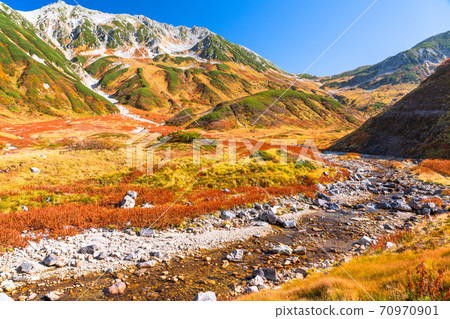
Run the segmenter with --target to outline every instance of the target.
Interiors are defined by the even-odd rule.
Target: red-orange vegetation
[[[437,205],[438,206],[442,206],[444,202],[443,201],[441,198],[437,197],[433,197],[429,198],[425,198],[421,200],[422,203],[431,202]]]
[[[118,229],[124,229],[129,222],[133,227],[152,226],[158,228],[164,228],[179,225],[187,218],[197,217],[220,210],[270,199],[272,196],[289,195],[300,193],[313,196],[315,189],[315,184],[306,182],[302,185],[297,185],[286,187],[270,187],[263,189],[257,186],[248,186],[231,189],[229,193],[219,190],[197,188],[176,201],[182,193],[162,188],[156,189],[126,185],[121,185],[117,187],[93,187],[69,186],[53,187],[53,191],[66,192],[73,194],[83,192],[91,195],[100,194],[104,197],[99,205],[72,203],[56,206],[50,206],[18,212],[0,214],[0,247],[4,250],[9,248],[26,246],[29,239],[21,235],[23,231],[34,232],[39,236],[46,235],[52,238],[71,235],[90,228],[103,228],[112,227]],[[137,205],[141,204],[145,201],[151,202],[156,207],[149,209],[134,208],[130,209],[121,209],[116,206],[128,190],[135,190],[139,194]],[[51,187],[39,187],[48,191]],[[194,205],[185,205],[189,201]]]
[[[422,161],[419,166],[419,170],[420,170],[426,173],[427,172],[431,171],[436,172],[442,174],[446,176],[450,176],[450,160],[431,159],[427,159],[427,160]]]

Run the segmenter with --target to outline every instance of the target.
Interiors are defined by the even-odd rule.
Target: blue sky
[[[301,73],[375,0],[259,0],[255,1],[233,0],[222,1],[200,0],[193,1],[129,0],[77,0],[80,5],[92,9],[113,13],[141,14],[157,21],[176,25],[203,26],[223,36],[229,41],[246,46],[289,72]],[[428,37],[445,31],[450,30],[450,0],[381,0],[308,72],[317,75],[329,75],[352,69],[362,65],[373,64],[399,52],[408,49]],[[26,11],[36,9],[54,1],[50,0],[2,0],[15,9]],[[75,4],[73,0],[64,0],[69,4]]]

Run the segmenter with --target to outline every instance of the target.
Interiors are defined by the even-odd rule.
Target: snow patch
[[[38,57],[37,55],[33,54],[31,57],[36,61],[40,63],[45,64],[45,60]]]

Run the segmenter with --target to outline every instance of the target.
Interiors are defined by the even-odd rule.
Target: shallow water
[[[192,300],[199,291],[214,291],[220,300],[230,299],[236,286],[247,286],[247,280],[251,278],[253,269],[265,267],[283,269],[296,268],[328,259],[339,260],[344,252],[351,250],[354,242],[366,233],[359,226],[366,221],[351,221],[352,216],[372,221],[379,213],[334,213],[318,212],[301,217],[299,224],[299,229],[285,229],[274,227],[274,232],[264,237],[258,238],[254,237],[241,243],[234,243],[219,249],[204,251],[194,256],[188,256],[183,259],[176,257],[168,262],[164,262],[148,270],[129,269],[113,274],[94,274],[76,279],[67,280],[57,284],[51,284],[47,287],[39,287],[37,283],[26,288],[38,293],[38,299],[50,291],[66,288],[66,293],[60,300]],[[306,256],[287,256],[274,255],[270,254],[270,247],[277,244],[285,244],[294,248],[299,245],[307,248]],[[104,289],[111,285],[114,279],[127,275],[127,290],[124,295],[112,298],[105,296]],[[222,267],[227,254],[238,248],[248,250],[243,261],[238,263],[230,262],[226,268]],[[298,261],[284,266],[282,265],[287,258],[298,257]],[[84,287],[68,288],[81,283]],[[211,257],[210,261],[205,260],[205,256]],[[26,294],[26,290],[21,293]]]

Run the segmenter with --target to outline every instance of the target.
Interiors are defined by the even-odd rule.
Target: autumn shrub
[[[407,300],[420,301],[446,301],[450,300],[450,283],[444,281],[444,274],[449,270],[444,267],[437,269],[427,267],[423,261],[421,264],[417,266],[414,273],[409,269],[408,271]]]
[[[433,203],[440,207],[442,206],[444,202],[443,201],[441,198],[437,197],[431,197],[429,198],[425,198],[421,200],[422,203],[426,203],[428,202]]]
[[[189,143],[192,143],[195,139],[199,139],[201,136],[201,134],[197,132],[183,131],[176,131],[178,132],[173,132],[168,135],[168,136],[172,137],[171,138],[170,142]]]
[[[429,159],[422,161],[419,166],[419,170],[425,171],[430,170],[436,172],[437,172],[446,176],[450,176],[450,160]]]
[[[410,230],[398,230],[393,233],[384,235],[380,237],[371,245],[371,249],[375,251],[379,252],[385,249],[386,248],[386,244],[389,242],[396,244],[405,242],[409,242],[413,239],[414,235]]]

